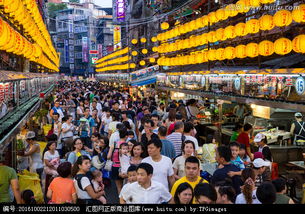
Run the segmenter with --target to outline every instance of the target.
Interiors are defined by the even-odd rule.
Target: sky
[[[96,4],[103,7],[112,7],[112,0],[96,0],[94,1],[95,3]]]

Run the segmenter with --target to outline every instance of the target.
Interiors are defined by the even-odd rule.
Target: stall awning
[[[153,78],[152,78],[140,81],[135,82],[131,82],[131,86],[140,86],[152,84],[156,82],[157,78],[155,77]]]

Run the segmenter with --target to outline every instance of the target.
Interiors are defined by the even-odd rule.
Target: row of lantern
[[[5,1],[0,1],[0,5],[3,11],[9,20],[15,21],[22,25],[24,30],[42,49],[45,54],[59,67],[59,58],[54,47],[52,43],[51,38],[39,12],[36,1],[28,0],[3,0]]]
[[[129,52],[129,48],[127,47],[123,49],[121,49],[108,55],[97,60],[96,63],[97,64],[101,63],[109,59],[113,59],[112,58],[126,54]]]
[[[126,63],[128,64],[116,65],[110,66],[98,69],[96,69],[96,72],[114,71],[117,70],[127,70],[131,68],[135,68],[136,66],[136,64],[134,63]]]
[[[293,50],[298,53],[305,53],[305,33],[294,38],[292,41],[286,38],[281,38],[277,39],[274,43],[270,41],[266,40],[263,41],[258,44],[253,42],[246,45],[239,45],[235,47],[229,46],[225,48],[211,49],[202,51],[194,52],[189,55],[179,56],[170,58],[162,57],[158,59],[157,64],[163,66],[177,66],[193,64],[198,64],[210,61],[214,61],[218,60],[221,61],[226,59],[231,60],[235,58],[244,58],[249,57],[253,58],[259,55],[264,56],[269,56],[275,53],[280,55],[284,55],[288,54]]]
[[[111,60],[107,61],[97,65],[96,67],[99,68],[104,67],[109,65],[118,64],[123,62],[127,62],[127,61],[131,60],[131,56],[127,56],[129,55],[122,57],[121,57]]]
[[[165,43],[156,48],[157,52],[162,53],[177,51],[184,49],[201,46],[202,45],[208,44],[208,42],[213,43],[219,41],[224,41],[228,39],[232,39],[239,36],[241,37],[245,36],[249,34],[253,34],[257,33],[261,30],[272,30],[275,26],[280,27],[287,26],[291,24],[293,19],[298,22],[305,22],[305,16],[299,19],[296,12],[291,12],[287,10],[281,10],[276,12],[274,16],[270,15],[264,15],[257,19],[252,19],[244,23],[239,23],[234,26],[230,25],[225,28],[220,28],[214,31],[210,31],[210,32],[199,35],[191,35],[188,39],[182,40],[177,40],[173,43]],[[299,6],[304,9],[304,16],[305,14],[305,4]]]
[[[42,63],[48,66],[45,67],[55,70],[54,67],[57,68],[56,66],[51,66],[53,65],[47,58],[43,60],[40,60],[42,56],[43,56],[41,47],[37,44],[38,43],[33,44],[30,42],[24,37],[19,33],[16,31],[7,23],[0,18],[0,50],[1,50],[18,55],[23,56],[31,61],[41,64],[43,64],[40,62],[44,62]]]
[[[216,11],[211,12],[207,15],[201,17],[186,23],[178,26],[173,29],[157,35],[157,40],[162,41],[167,40],[189,32],[205,27],[207,27],[209,24],[212,25],[218,22],[227,20],[230,17],[234,17],[240,13],[245,13],[249,11],[251,7],[257,7],[261,5],[259,4],[268,4],[273,3],[276,1],[274,0],[240,0],[235,4],[230,4],[223,8],[221,8]],[[169,28],[169,24],[165,22],[161,24],[161,29],[165,30]]]

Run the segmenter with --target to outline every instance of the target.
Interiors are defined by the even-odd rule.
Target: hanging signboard
[[[2,102],[4,99],[4,84],[2,83],[0,83],[0,101]]]
[[[305,91],[305,81],[303,77],[298,77],[296,80],[295,84],[295,88],[298,95],[303,95]]]
[[[88,37],[82,37],[82,55],[83,59],[82,57],[82,62],[88,62],[88,57],[89,59],[88,54]]]
[[[119,21],[123,21],[121,22],[125,21],[125,0],[116,0],[116,10],[117,20]]]

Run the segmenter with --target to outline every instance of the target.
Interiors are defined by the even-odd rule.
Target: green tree
[[[48,3],[47,8],[48,6],[48,11],[50,19],[51,18],[55,18],[56,16],[56,11],[67,9],[67,5],[63,3],[57,4],[59,3]]]

